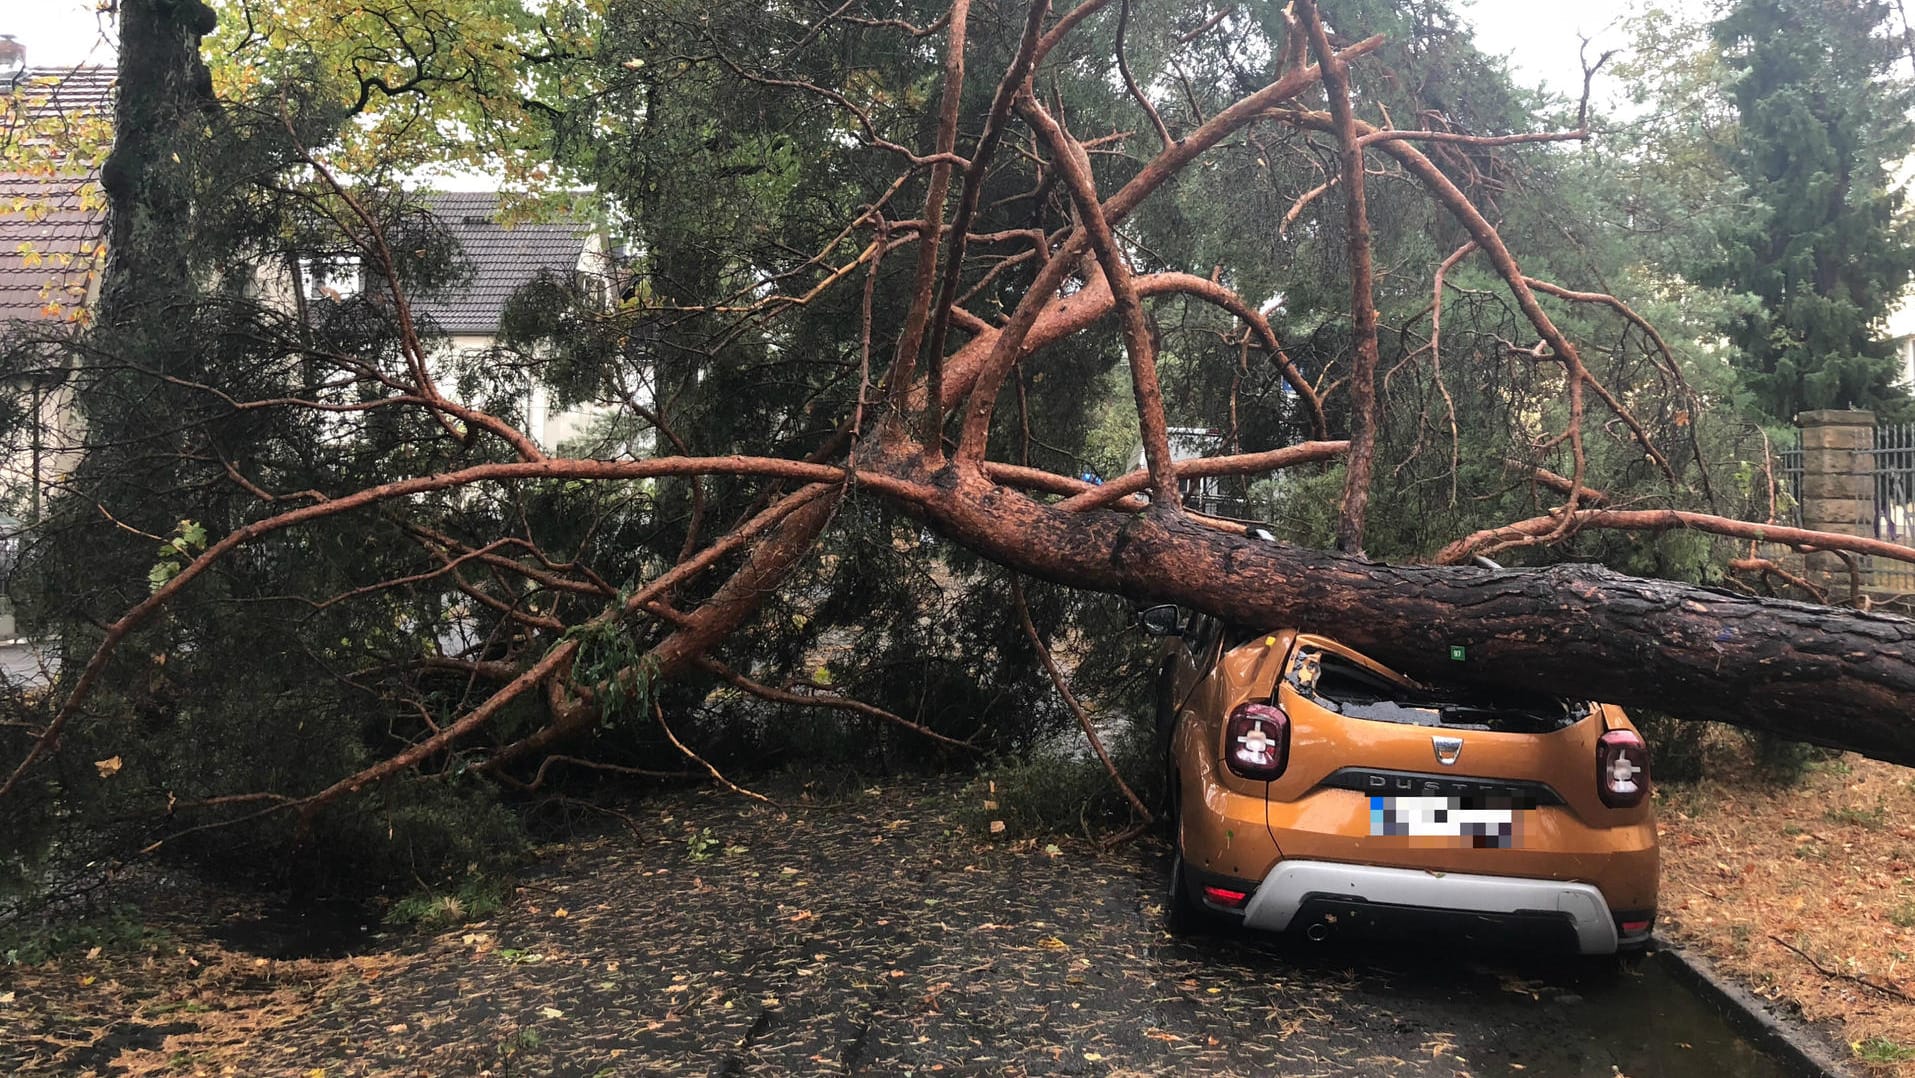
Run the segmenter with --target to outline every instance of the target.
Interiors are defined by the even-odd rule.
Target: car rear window
[[[1304,645],[1296,650],[1285,679],[1298,694],[1333,712],[1355,718],[1421,726],[1515,733],[1549,733],[1572,725],[1588,715],[1593,705],[1586,702],[1568,701],[1543,694],[1523,694],[1460,686],[1405,686],[1337,653]]]

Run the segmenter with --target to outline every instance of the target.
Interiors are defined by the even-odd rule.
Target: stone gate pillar
[[[1876,520],[1873,443],[1876,420],[1873,411],[1815,410],[1800,413],[1794,418],[1802,437],[1801,515],[1804,528],[1857,536],[1874,537]],[[1849,580],[1843,559],[1835,554],[1818,552],[1807,555],[1808,577],[1842,589]]]

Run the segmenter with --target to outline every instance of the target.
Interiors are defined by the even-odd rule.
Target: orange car
[[[1423,686],[1331,640],[1289,630],[1243,633],[1210,617],[1161,606],[1142,611],[1142,627],[1169,640],[1160,687],[1157,729],[1167,752],[1167,812],[1175,851],[1167,912],[1173,930],[1224,918],[1264,931],[1301,930],[1315,939],[1349,925],[1436,927],[1446,940],[1534,930],[1592,955],[1642,947],[1651,939],[1660,868],[1645,741],[1621,710],[1611,705]]]

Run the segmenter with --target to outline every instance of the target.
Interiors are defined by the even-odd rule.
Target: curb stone
[[[1776,1012],[1772,1006],[1720,972],[1711,960],[1691,950],[1658,938],[1654,955],[1674,977],[1724,1011],[1733,1021],[1745,1027],[1755,1040],[1801,1073],[1826,1078],[1858,1078],[1860,1072],[1848,1063],[1830,1042],[1829,1034],[1801,1018]]]

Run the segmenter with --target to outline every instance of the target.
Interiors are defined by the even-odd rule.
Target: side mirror
[[[1168,637],[1181,635],[1181,611],[1174,605],[1153,605],[1143,609],[1138,613],[1138,624],[1145,633],[1155,636]]]

